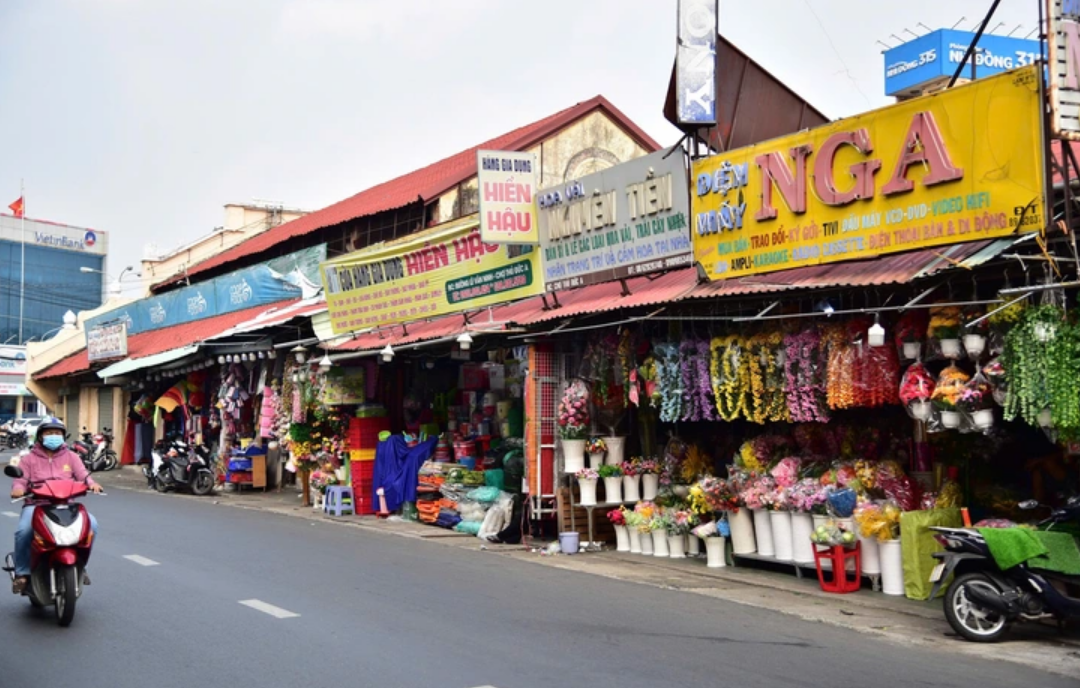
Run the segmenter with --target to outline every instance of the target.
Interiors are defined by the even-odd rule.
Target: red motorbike
[[[31,483],[27,500],[38,507],[32,519],[33,538],[31,546],[31,577],[23,593],[37,609],[54,605],[57,621],[61,627],[69,626],[74,618],[76,603],[82,592],[82,575],[93,545],[93,536],[89,515],[85,507],[73,500],[86,494],[87,486],[81,482],[57,479]],[[14,553],[8,553],[3,569],[15,580]],[[24,476],[20,468],[9,465],[4,468],[4,474],[15,479]]]

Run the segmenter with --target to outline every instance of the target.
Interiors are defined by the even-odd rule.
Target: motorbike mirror
[[[1027,501],[1019,502],[1018,507],[1022,510],[1030,510],[1038,508],[1039,504],[1037,500],[1025,500]]]
[[[11,465],[6,465],[3,471],[5,475],[11,478],[19,478],[23,477],[23,473],[21,469],[17,466]]]

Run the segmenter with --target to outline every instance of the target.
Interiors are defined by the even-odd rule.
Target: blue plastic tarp
[[[403,502],[415,502],[417,497],[418,474],[421,466],[433,453],[438,439],[434,437],[411,448],[400,435],[393,435],[388,439],[379,443],[376,452],[372,492],[373,503],[378,504],[377,490],[383,487],[386,506],[389,511],[397,511]]]

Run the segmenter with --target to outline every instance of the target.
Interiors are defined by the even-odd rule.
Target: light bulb
[[[226,357],[220,354],[217,358],[217,363],[220,364],[224,364],[226,361]]]
[[[291,350],[294,355],[298,363],[302,364],[305,362],[306,358],[307,349],[301,345],[298,345]]]
[[[470,350],[473,339],[467,331],[458,336],[456,341],[462,351],[466,351]]]
[[[868,330],[868,342],[870,347],[880,347],[885,345],[885,329],[881,326],[877,315],[875,315],[875,322]]]
[[[332,362],[328,355],[328,353],[324,351],[324,355],[320,361],[318,365],[320,370],[324,372],[328,371],[332,366]]]
[[[388,363],[393,360],[395,353],[392,348],[392,346],[388,343],[380,352],[381,357],[383,361]]]

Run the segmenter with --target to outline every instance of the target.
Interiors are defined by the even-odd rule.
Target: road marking
[[[300,615],[256,599],[238,601],[240,604],[265,613],[279,619],[284,619],[288,618],[299,617]]]
[[[7,511],[3,511],[5,512],[0,512],[0,515],[11,518],[18,518],[19,514],[15,512]]]
[[[134,554],[132,555],[124,555],[124,558],[132,562],[145,567],[160,565],[159,562]]]

